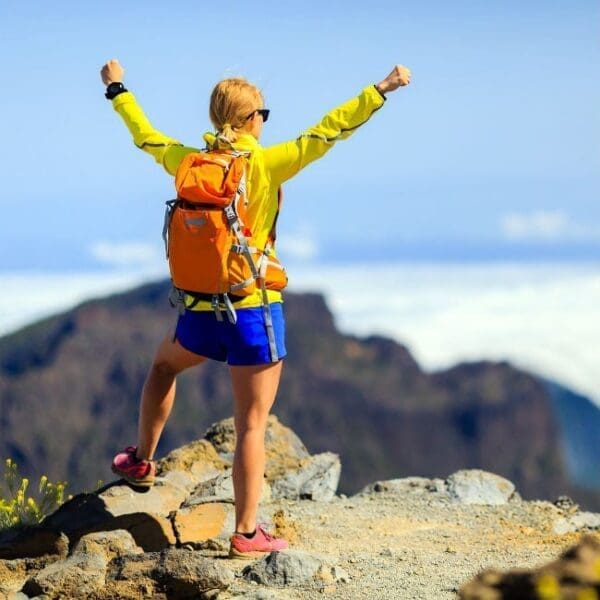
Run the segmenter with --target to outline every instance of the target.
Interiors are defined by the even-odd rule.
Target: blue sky
[[[202,133],[209,128],[207,101],[213,85],[223,77],[242,74],[262,87],[272,113],[261,140],[264,145],[295,137],[330,109],[386,75],[396,62],[412,68],[413,84],[390,95],[387,105],[361,130],[287,185],[280,232],[282,254],[289,259],[336,261],[361,258],[397,260],[600,259],[600,35],[600,4],[590,1],[454,1],[285,3],[279,2],[223,3],[194,2],[178,7],[162,2],[45,3],[4,0],[0,5],[0,75],[6,84],[0,98],[4,142],[1,152],[0,269],[90,269],[158,260],[163,201],[172,197],[172,182],[148,156],[137,150],[104,96],[98,73],[105,60],[118,57],[127,70],[125,84],[135,93],[156,127],[190,145],[201,144]]]

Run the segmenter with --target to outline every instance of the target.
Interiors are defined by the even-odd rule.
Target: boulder
[[[81,537],[89,533],[100,531],[111,531],[119,529],[125,529],[131,534],[137,545],[141,547],[146,551],[158,551],[176,543],[176,539],[169,519],[159,514],[137,511],[134,496],[130,506],[133,512],[121,513],[125,506],[119,501],[115,510],[116,514],[111,513],[110,506],[101,494],[80,494],[65,503],[54,513],[48,516],[41,524],[40,528],[65,532],[72,544],[76,544]],[[152,493],[152,489],[141,494]]]
[[[280,591],[276,592],[269,590],[262,590],[258,589],[260,590],[251,591],[244,593],[241,595],[235,595],[230,597],[229,600],[281,600],[289,597],[282,595]]]
[[[446,493],[446,484],[444,480],[440,479],[432,479],[421,477],[409,477],[397,479],[378,481],[369,484],[362,489],[357,495],[367,495],[377,493],[403,494],[410,493],[430,493],[434,492],[441,493]]]
[[[248,581],[253,581],[259,584],[270,586],[297,586],[304,585],[310,582],[329,584],[339,581],[346,581],[350,578],[341,567],[334,565],[328,557],[310,554],[306,552],[297,550],[288,550],[281,552],[273,552],[262,559],[246,567],[243,571],[243,577]]]
[[[317,501],[330,501],[335,495],[339,481],[341,466],[339,456],[333,453],[328,452],[312,456],[303,460],[297,468],[286,472],[281,478],[272,481],[271,485],[273,498],[283,498],[296,500],[301,499],[309,499]]]
[[[506,504],[515,494],[515,487],[513,483],[506,479],[497,475],[482,470],[474,469],[458,471],[450,476],[446,481],[447,488],[451,498],[463,504],[496,505]]]
[[[289,428],[281,424],[275,415],[269,415],[265,436],[266,470],[267,480],[272,481],[281,477],[290,469],[298,468],[303,460],[310,456],[305,446],[296,434]],[[233,418],[228,418],[214,424],[205,432],[205,439],[213,445],[219,455],[230,464],[233,460],[236,440]]]
[[[262,501],[267,501],[269,490],[272,498],[309,499],[327,501],[333,499],[339,480],[341,465],[338,456],[330,452],[311,456],[302,442],[294,432],[280,423],[275,415],[270,415],[268,419],[265,440],[266,463],[265,472],[266,479],[271,488],[264,486]],[[235,449],[236,439],[233,418],[228,418],[214,424],[205,432],[205,440],[211,443],[220,457],[231,465]],[[206,483],[198,488],[200,496],[208,491],[208,487],[217,481],[222,488],[214,493],[218,500],[225,500],[228,490],[224,485],[226,481],[224,476],[211,483]]]
[[[173,522],[176,536],[180,545],[190,545],[193,547],[200,547],[210,539],[220,537],[229,533],[225,531],[225,526],[228,514],[233,512],[233,508],[231,504],[227,503],[218,503],[214,502],[194,505],[181,509],[174,515]]]
[[[213,502],[223,502],[234,503],[234,489],[231,469],[218,474],[218,475],[197,485],[181,506],[185,508],[201,504]],[[271,489],[269,483],[264,480],[260,502],[268,502],[271,498]]]
[[[0,559],[8,560],[28,557],[32,558],[53,555],[60,557],[66,556],[69,548],[69,540],[59,529],[51,527],[42,527],[36,526],[22,529],[12,530],[7,530],[0,533]]]
[[[106,575],[107,561],[103,555],[93,553],[89,554],[80,553],[65,560],[53,563],[44,568],[28,580],[24,586],[22,591],[30,597],[37,596],[42,594],[51,598],[85,598],[91,596],[104,587]]]
[[[555,522],[553,528],[555,533],[562,535],[569,533],[600,530],[600,513],[582,512],[577,512],[570,517],[560,519]]]
[[[174,450],[157,462],[157,473],[161,479],[178,487],[190,492],[200,483],[216,476],[230,466],[224,459],[220,457],[212,444],[208,440],[202,439],[190,443]]]
[[[233,582],[235,578],[234,573],[220,561],[204,557],[188,550],[171,548],[162,553],[154,575],[155,579],[160,582],[162,588],[169,597],[180,599],[195,598],[217,591],[227,589]]]
[[[134,488],[127,484],[119,485],[112,485],[97,496],[104,502],[104,508],[113,516],[117,516],[139,512],[143,512],[167,517],[172,511],[177,510],[187,496],[187,491],[185,487],[180,487],[165,479],[157,478],[154,485],[150,488]]]
[[[18,559],[12,560],[0,560],[0,599],[10,594],[18,592],[33,573],[39,571],[49,564],[59,559],[58,555],[48,555],[43,557]]]
[[[106,598],[131,598],[137,600],[141,598],[152,598],[157,590],[158,585],[154,578],[154,574],[160,559],[160,552],[149,552],[144,554],[122,555],[115,558],[108,564],[106,594]]]
[[[600,589],[600,541],[591,535],[583,537],[579,544],[569,549],[557,560],[538,569],[528,570],[514,570],[505,572],[489,569],[480,574],[461,589],[459,595],[460,600],[477,600],[501,598],[542,598],[568,600],[574,600],[597,597],[596,590]]]
[[[243,574],[246,580],[270,586],[300,585],[312,580],[316,577],[324,561],[308,553],[297,550],[289,550],[284,552],[273,552],[257,562],[250,565],[244,569]]]
[[[111,561],[115,557],[131,554],[139,554],[143,553],[143,549],[136,545],[135,541],[131,534],[125,530],[114,530],[114,531],[91,533],[82,537],[75,546],[72,554],[96,554],[104,556],[107,562]]]

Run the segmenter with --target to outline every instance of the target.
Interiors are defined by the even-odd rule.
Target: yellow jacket
[[[265,245],[278,208],[278,188],[302,169],[332,148],[336,141],[348,138],[358,127],[366,122],[383,104],[385,99],[377,90],[373,84],[362,90],[360,94],[327,113],[318,124],[304,131],[297,139],[265,148],[250,134],[242,134],[234,145],[237,150],[251,151],[247,177],[249,202],[247,217],[252,230],[255,245],[261,249]],[[154,129],[131,92],[118,94],[112,101],[114,109],[118,112],[132,135],[136,146],[152,155],[155,159],[169,174],[174,176],[183,157],[192,152],[199,152],[198,148],[186,146]],[[257,291],[236,304],[239,308],[262,306],[261,292]],[[268,291],[269,302],[281,302],[281,292]],[[196,305],[196,310],[212,310],[209,302],[201,302]],[[215,134],[208,133],[203,137],[209,146],[214,142]]]

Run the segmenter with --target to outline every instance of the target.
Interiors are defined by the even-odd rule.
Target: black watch
[[[110,100],[114,99],[117,96],[122,93],[127,92],[127,90],[124,86],[122,82],[113,82],[108,85],[106,90],[105,97]]]

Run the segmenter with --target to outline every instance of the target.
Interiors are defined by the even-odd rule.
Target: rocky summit
[[[289,551],[270,553],[259,560],[244,561],[228,559],[229,537],[234,527],[231,465],[235,439],[231,418],[211,425],[204,438],[175,450],[159,462],[157,483],[145,492],[115,480],[94,492],[76,495],[36,527],[0,533],[0,599],[184,599],[191,598],[277,600],[308,598],[444,600],[459,596],[465,600],[595,598],[600,588],[600,515],[580,510],[568,497],[555,502],[523,500],[511,480],[477,469],[457,471],[446,478],[413,477],[374,481],[351,497],[336,492],[342,465],[334,453],[311,455],[297,435],[271,416],[266,437],[267,466],[259,519],[291,542]]]

